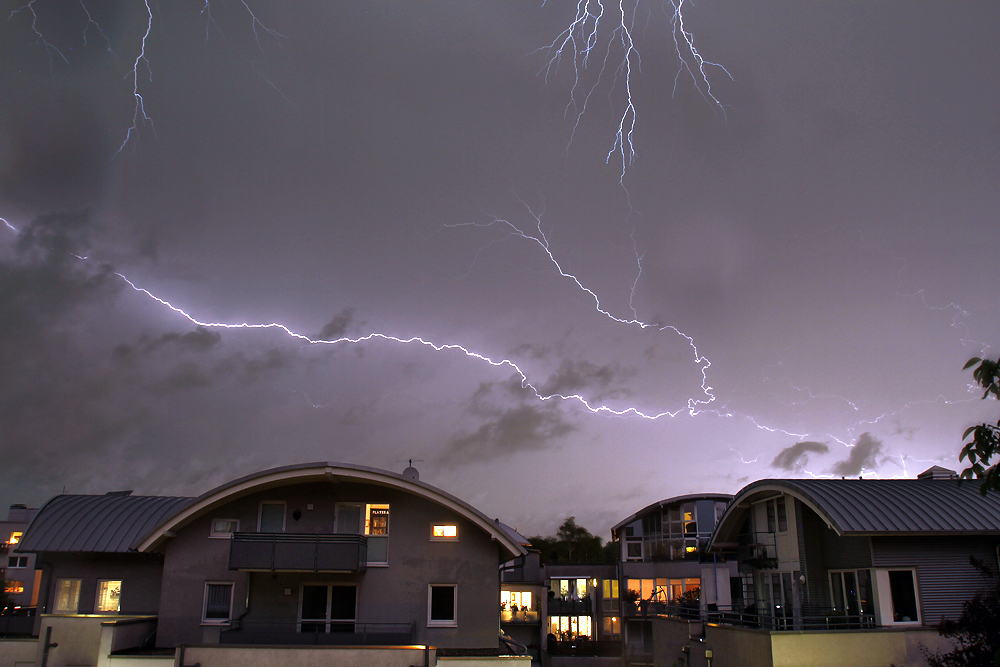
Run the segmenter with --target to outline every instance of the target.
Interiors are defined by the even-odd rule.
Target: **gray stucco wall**
[[[406,492],[382,486],[350,483],[309,483],[283,486],[251,494],[216,507],[183,528],[166,545],[157,643],[163,647],[202,641],[201,620],[205,581],[234,581],[234,618],[244,614],[249,581],[251,609],[245,615],[245,621],[271,619],[294,624],[297,618],[302,583],[357,583],[357,623],[413,623],[415,642],[444,647],[493,647],[497,645],[499,609],[499,548],[490,535],[448,509]],[[369,566],[366,572],[357,574],[236,572],[228,570],[229,540],[209,538],[212,519],[239,519],[241,532],[256,531],[259,506],[262,501],[286,501],[286,533],[333,533],[336,502],[390,504],[388,567]],[[458,628],[428,628],[428,587],[430,583],[458,585]],[[433,523],[457,524],[458,542],[431,542],[430,531]],[[296,509],[302,514],[297,521],[292,518]]]
[[[55,581],[59,578],[81,579],[78,614],[94,613],[97,591],[98,579],[122,580],[120,604],[120,613],[137,615],[156,614],[159,607],[160,580],[162,569],[162,558],[157,554],[44,554],[38,560],[43,570],[43,577],[39,603],[44,606],[38,613],[47,613],[52,610],[55,592]]]

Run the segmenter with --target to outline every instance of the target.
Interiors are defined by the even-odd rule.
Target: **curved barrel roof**
[[[488,533],[514,557],[525,554],[526,550],[496,518],[492,520],[467,503],[435,487],[420,481],[414,476],[402,475],[388,471],[359,465],[329,462],[314,462],[273,468],[248,475],[220,486],[200,496],[173,514],[165,516],[163,521],[153,528],[136,547],[139,552],[154,551],[176,531],[215,507],[245,495],[268,488],[305,482],[346,480],[395,488],[409,492],[446,507],[461,515]]]
[[[783,493],[797,498],[812,509],[839,535],[893,535],[1000,534],[1000,494],[980,495],[978,483],[938,479],[893,479],[883,480],[863,479],[768,479],[755,482],[745,487],[736,495],[719,522],[712,544],[732,541],[738,532],[751,503]]]
[[[705,493],[701,494],[690,494],[677,496],[664,499],[650,504],[615,524],[610,530],[614,533],[624,526],[631,523],[651,511],[655,509],[666,507],[670,505],[687,502],[694,502],[700,500],[709,500],[728,503],[734,497],[730,494],[718,493]]]
[[[137,542],[167,518],[192,502],[193,498],[173,497],[130,496],[118,492],[106,495],[61,495],[53,497],[41,508],[27,529],[18,547],[22,552],[127,552],[133,550]]]

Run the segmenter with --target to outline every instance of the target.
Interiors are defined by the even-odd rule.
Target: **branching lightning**
[[[571,144],[593,93],[599,86],[609,65],[614,65],[609,99],[613,99],[615,88],[621,85],[623,99],[617,103],[615,137],[605,162],[610,165],[613,157],[620,164],[619,183],[623,185],[627,170],[633,163],[636,153],[633,141],[637,115],[633,97],[633,75],[641,70],[641,59],[634,37],[637,16],[641,2],[637,0],[627,7],[625,0],[619,0],[609,12],[601,0],[576,0],[575,14],[569,24],[549,45],[540,48],[550,56],[541,69],[546,85],[566,59],[572,64],[572,82],[563,116],[573,115],[573,124],[569,140]],[[725,107],[713,92],[707,67],[719,68],[732,80],[731,74],[722,65],[705,59],[695,45],[693,33],[684,25],[684,0],[669,0],[670,11],[664,2],[663,11],[668,18],[679,66],[674,78],[674,93],[680,76],[686,72],[703,98],[725,116]],[[591,56],[596,53],[602,42],[606,42],[592,82],[585,84],[585,73],[591,65]]]

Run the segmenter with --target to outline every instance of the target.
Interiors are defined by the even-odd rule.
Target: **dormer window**
[[[457,525],[451,524],[434,524],[431,528],[431,535],[430,539],[433,541],[458,541],[457,529]]]

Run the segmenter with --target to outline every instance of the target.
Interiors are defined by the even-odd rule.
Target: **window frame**
[[[886,573],[886,578],[888,586],[889,608],[893,618],[887,623],[883,618],[883,625],[889,624],[893,625],[912,626],[918,626],[922,624],[922,615],[920,594],[918,584],[916,568],[910,567],[887,567],[883,568]],[[891,578],[889,575],[893,572],[909,572],[912,587],[914,602],[914,607],[917,618],[909,621],[895,621],[896,612],[891,587]]]
[[[8,556],[8,562],[7,569],[24,569],[28,568],[28,556]],[[21,563],[23,564],[16,564]]]
[[[458,527],[457,523],[447,523],[435,522],[430,525],[430,541],[437,542],[458,542],[459,538]],[[444,535],[440,536],[435,536],[435,528],[454,528],[455,534],[451,536]]]
[[[53,591],[52,610],[51,614],[64,615],[74,615],[79,614],[80,600],[80,594],[82,586],[82,578],[66,577],[68,578],[56,578],[56,583]],[[61,608],[57,607],[59,596],[59,587],[61,582],[73,582],[77,582],[75,601],[75,607],[72,608],[68,607]]]
[[[257,533],[264,532],[262,529],[263,507],[266,505],[282,505],[282,525],[280,533],[286,532],[287,522],[287,501],[264,500],[259,503],[257,523]]]
[[[362,530],[368,541],[370,547],[373,538],[385,541],[385,560],[379,561],[375,561],[371,559],[372,550],[370,548],[366,550],[367,554],[366,565],[370,567],[388,567],[389,563],[389,544],[392,527],[392,515],[390,503],[384,502],[379,503],[362,503],[361,506],[363,514],[361,517]],[[385,533],[372,534],[371,519],[372,509],[384,509],[387,513],[387,517],[385,529]]]
[[[122,580],[118,579],[98,579],[95,593],[94,610],[94,614],[117,614],[121,613],[121,590],[123,586]],[[101,589],[102,583],[107,583],[109,582],[117,582],[119,585],[118,608],[115,610],[100,610]]]
[[[218,518],[212,518],[210,526],[210,532],[209,537],[215,539],[232,539],[233,533],[239,532],[240,526],[240,519]],[[235,525],[235,530],[228,532],[216,531],[216,523],[225,521],[226,522],[233,522]]]
[[[427,627],[458,627],[458,587],[457,583],[430,583],[428,586],[427,611]],[[453,596],[452,599],[452,619],[436,619],[432,618],[432,611],[433,593],[435,589],[444,589],[451,588]]]
[[[26,581],[4,579],[4,593],[8,595],[19,595],[24,593]],[[14,590],[18,588],[21,590]]]
[[[201,625],[213,626],[226,625],[232,623],[235,587],[235,581],[209,580],[211,581],[205,581],[203,591],[203,602],[201,620]],[[210,586],[225,586],[229,588],[229,609],[227,618],[223,619],[219,618],[207,618],[208,605],[209,599],[208,593]]]

